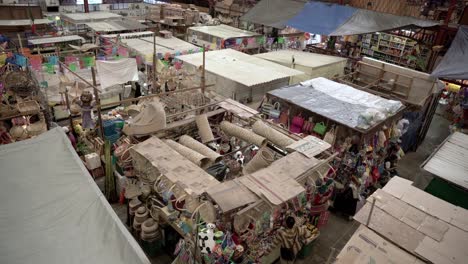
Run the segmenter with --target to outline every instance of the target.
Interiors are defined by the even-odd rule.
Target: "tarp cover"
[[[430,27],[438,25],[438,22],[423,20],[411,17],[401,16],[361,9],[340,5],[313,1],[306,3],[302,1],[284,0],[263,0],[254,7],[245,15],[240,19],[252,22],[280,28],[288,26],[307,32],[317,34],[334,36],[345,35],[351,35],[382,31],[415,25],[421,27]]]
[[[0,263],[16,264],[33,263],[41,264],[86,263],[116,264],[141,263],[150,263],[139,246],[121,222],[91,177],[61,128],[56,128],[41,135],[36,138],[0,147],[0,163],[1,171],[0,198],[2,202],[0,221]]]
[[[464,25],[459,27],[459,29],[457,34],[450,47],[441,61],[431,75],[439,78],[456,79],[468,80],[468,26]]]
[[[100,82],[101,88],[104,89],[111,86],[119,84],[123,84],[129,81],[138,81],[138,75],[136,59],[132,58],[124,58],[119,60],[111,61],[96,61],[96,64]]]
[[[286,21],[295,16],[299,12],[300,12],[305,5],[306,1],[296,0],[262,0],[245,14],[241,19],[242,20],[273,27],[278,28],[284,28],[286,25]]]

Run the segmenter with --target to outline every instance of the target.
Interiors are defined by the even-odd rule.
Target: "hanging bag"
[[[280,109],[281,111],[281,106],[279,102],[275,102],[272,108],[270,109],[269,114],[268,114],[270,118],[274,119],[278,119],[280,116],[281,112]]]
[[[336,136],[335,127],[334,125],[329,131],[327,131],[323,139],[326,142],[332,145],[334,145]]]
[[[316,123],[314,127],[313,132],[317,133],[318,134],[323,136],[325,134],[326,130],[326,124],[325,126],[324,122],[318,122],[320,123]]]

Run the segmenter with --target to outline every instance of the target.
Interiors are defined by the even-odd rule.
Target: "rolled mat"
[[[226,134],[236,137],[242,140],[256,145],[261,147],[262,146],[266,145],[267,141],[264,137],[258,135],[251,131],[226,121],[222,121],[224,122],[221,122],[220,127]]]
[[[252,128],[255,133],[260,135],[266,138],[273,143],[279,146],[284,148],[294,143],[295,141],[291,138],[285,135],[264,123],[264,122],[260,120],[255,122]]]
[[[200,142],[187,135],[180,136],[179,143],[193,150],[206,157],[211,161],[215,163],[219,162],[222,160],[222,156]]]
[[[214,136],[211,129],[208,119],[206,114],[197,115],[195,119],[199,134],[201,138],[203,143],[209,142],[214,140]]]
[[[165,143],[180,154],[192,162],[196,164],[200,167],[203,168],[207,168],[210,164],[210,159],[204,156],[196,151],[189,148],[172,140],[168,139],[169,140],[165,140]]]
[[[246,164],[243,169],[243,173],[244,175],[252,173],[268,166],[274,161],[274,157],[272,152],[269,151],[267,147],[262,147],[252,159],[251,161]]]

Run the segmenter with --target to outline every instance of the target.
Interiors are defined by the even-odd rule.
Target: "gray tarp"
[[[0,199],[1,203],[0,224],[0,263],[11,264],[24,264],[28,263],[47,264],[97,263],[102,264],[149,264],[147,257],[119,219],[91,177],[61,128],[56,128],[41,135],[36,138],[0,147]]]
[[[283,28],[287,25],[284,23],[297,14],[297,13],[301,11],[307,1],[297,0],[262,0],[251,9],[243,16],[240,19],[242,20],[273,27],[278,28]]]
[[[455,38],[452,43],[449,49],[437,67],[432,73],[431,75],[439,78],[456,79],[468,80],[468,26],[465,25],[460,27]]]
[[[406,16],[400,16],[372,11],[368,10],[358,9],[351,18],[329,35],[336,36],[361,34],[381,31],[385,31],[409,26],[426,27],[431,27],[439,25],[439,23],[434,21],[424,20]]]

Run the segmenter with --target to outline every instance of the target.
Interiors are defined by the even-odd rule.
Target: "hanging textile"
[[[138,76],[136,59],[132,58],[123,58],[116,61],[96,61],[97,70],[101,86],[102,89],[118,84],[122,84],[131,81],[138,81]]]

